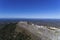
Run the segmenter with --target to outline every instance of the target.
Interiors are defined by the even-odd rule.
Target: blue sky
[[[60,0],[0,0],[0,18],[55,18],[60,19]]]

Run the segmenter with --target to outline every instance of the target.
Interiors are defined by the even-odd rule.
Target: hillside
[[[31,39],[29,35],[28,35],[23,31],[24,32],[19,32],[19,33],[14,30],[17,28],[16,23],[9,23],[11,24],[7,24],[3,27],[5,28],[0,29],[0,40],[30,40]],[[18,30],[21,31],[23,30]]]
[[[44,25],[40,26],[36,24],[32,24],[34,23],[23,21],[21,21],[17,23],[12,23],[6,24],[3,26],[4,27],[0,29],[0,40],[60,40],[60,29],[58,28],[47,26],[42,26]]]

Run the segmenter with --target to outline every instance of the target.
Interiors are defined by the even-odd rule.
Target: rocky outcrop
[[[28,34],[32,35],[31,38],[35,40],[60,40],[60,29],[54,27],[50,27],[44,26],[35,25],[32,23],[33,24],[29,24],[26,22],[20,22],[16,25],[18,26],[16,29],[17,32],[22,32],[18,30],[23,30],[24,31]],[[35,37],[35,38],[34,39],[34,37]]]

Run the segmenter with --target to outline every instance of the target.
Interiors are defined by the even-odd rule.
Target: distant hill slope
[[[17,27],[19,29],[17,25],[16,27],[16,23],[9,23],[11,24],[7,24],[3,27],[5,28],[0,29],[0,40],[32,40],[30,36],[31,35],[26,34],[26,32],[24,32],[24,31],[20,29],[19,31],[23,31],[21,32],[17,32],[16,29]]]

